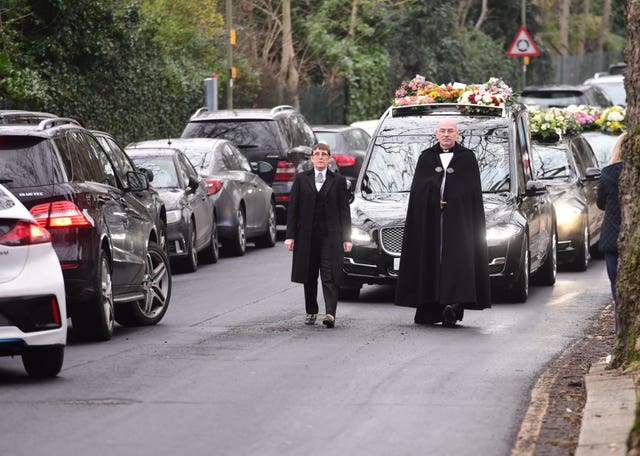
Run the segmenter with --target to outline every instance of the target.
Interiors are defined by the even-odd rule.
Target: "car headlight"
[[[352,226],[351,231],[351,238],[353,243],[369,243],[373,241],[373,240],[369,233],[359,228],[355,227]]]
[[[566,224],[574,222],[580,216],[582,212],[582,208],[573,203],[567,201],[563,201],[555,204],[554,205],[558,225],[559,224]]]
[[[497,225],[487,228],[486,233],[486,238],[488,242],[492,242],[501,241],[508,239],[517,235],[521,232],[521,228],[519,226],[511,224],[505,224],[501,225]]]
[[[175,223],[179,221],[181,221],[180,220],[182,216],[182,211],[180,210],[169,210],[171,211],[167,211],[167,224]]]

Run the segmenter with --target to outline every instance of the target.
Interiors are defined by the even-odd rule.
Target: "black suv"
[[[72,320],[74,332],[84,339],[107,340],[113,335],[114,321],[131,326],[156,324],[164,316],[170,300],[171,278],[166,254],[157,242],[161,239],[157,225],[138,196],[149,191],[146,174],[137,171],[121,169],[119,163],[111,160],[92,133],[82,127],[74,120],[54,117],[43,120],[38,125],[22,125],[0,126],[0,180],[30,211],[39,223],[50,231],[63,271],[68,310]]]
[[[260,176],[273,188],[275,196],[278,224],[286,223],[286,212],[291,188],[296,173],[308,163],[312,147],[317,141],[312,128],[303,116],[291,106],[283,105],[268,109],[248,109],[209,111],[205,108],[199,109],[191,118],[182,134],[182,138],[223,138],[231,141],[240,149],[250,162],[266,161],[272,165],[273,171]]]
[[[528,110],[520,102],[508,107],[474,107],[470,114],[468,105],[437,103],[425,105],[391,107],[382,116],[370,143],[356,186],[351,209],[353,250],[345,256],[344,270],[348,283],[339,291],[343,298],[357,298],[362,284],[395,283],[398,272],[409,193],[416,165],[421,152],[434,144],[436,126],[445,116],[456,119],[460,133],[458,141],[476,153],[480,169],[486,219],[489,268],[493,291],[512,301],[524,301],[528,298],[530,274],[535,273],[540,284],[551,285],[555,283],[557,264],[557,234],[554,210],[546,186],[535,179],[530,161],[531,147],[528,122]]]

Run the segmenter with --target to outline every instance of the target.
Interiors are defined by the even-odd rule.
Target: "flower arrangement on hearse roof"
[[[603,109],[598,107],[583,105],[571,105],[566,108],[551,108],[539,109],[530,107],[529,123],[531,136],[535,139],[543,141],[557,141],[567,134],[577,134],[583,131],[594,130],[600,130],[607,133],[618,134],[626,129],[625,122],[626,110],[618,105]]]
[[[455,103],[468,105],[489,106],[501,107],[508,103],[513,92],[511,88],[499,78],[492,77],[486,83],[466,85],[461,83],[437,84],[427,80],[420,74],[411,80],[402,82],[399,88],[395,93],[394,106],[406,106],[439,103]]]

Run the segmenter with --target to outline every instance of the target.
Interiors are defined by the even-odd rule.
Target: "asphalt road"
[[[603,261],[597,261],[584,273],[560,273],[554,288],[533,287],[526,304],[496,303],[491,310],[468,312],[459,328],[414,326],[412,309],[394,307],[391,287],[365,286],[358,302],[340,302],[335,329],[303,326],[304,308],[302,286],[289,282],[290,255],[279,241],[274,249],[250,249],[243,258],[224,258],[216,265],[202,266],[197,273],[174,275],[172,304],[160,325],[146,328],[118,328],[112,341],[100,343],[69,342],[61,376],[49,381],[34,381],[25,376],[20,359],[0,358],[0,456],[153,455],[509,455],[536,379],[547,363],[585,330],[607,302],[609,290]]]

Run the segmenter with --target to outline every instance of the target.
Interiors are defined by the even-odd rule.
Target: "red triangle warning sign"
[[[507,56],[512,57],[532,57],[539,56],[540,52],[529,33],[523,25],[518,31],[514,39],[507,52]]]

